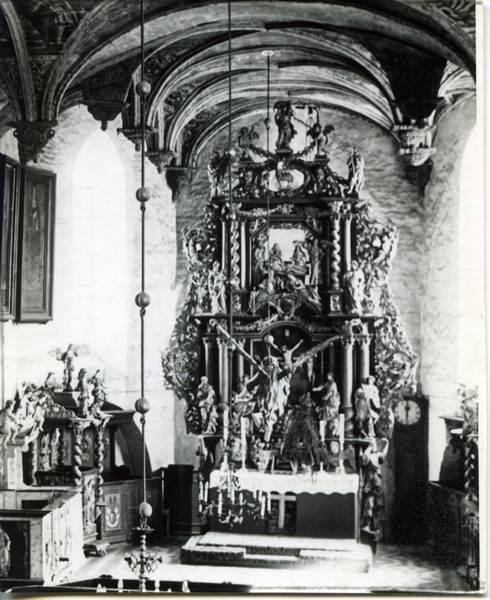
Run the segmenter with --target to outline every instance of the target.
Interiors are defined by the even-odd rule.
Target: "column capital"
[[[22,165],[32,160],[35,164],[38,161],[39,155],[47,144],[53,137],[55,133],[54,127],[58,125],[58,121],[28,121],[24,122],[9,122],[8,126],[14,128],[14,135],[17,139],[18,143],[19,159]]]

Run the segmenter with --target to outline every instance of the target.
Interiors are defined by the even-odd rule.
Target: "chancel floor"
[[[309,592],[352,593],[395,592],[457,592],[470,591],[461,576],[456,562],[426,547],[397,546],[380,543],[372,565],[368,573],[352,573],[338,568],[330,569],[324,565],[292,568],[256,568],[184,565],[180,564],[180,549],[187,539],[171,537],[166,543],[149,544],[149,549],[154,550],[162,557],[163,563],[157,567],[151,578],[162,581],[180,581],[215,583],[229,582],[235,584],[251,586],[254,593]],[[114,578],[130,579],[132,575],[124,557],[127,552],[138,553],[138,544],[122,543],[110,546],[105,557],[88,556],[84,566],[70,580],[84,580],[110,574]]]

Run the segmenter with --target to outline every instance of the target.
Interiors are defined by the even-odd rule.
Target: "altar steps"
[[[330,568],[342,568],[354,573],[367,573],[372,562],[372,553],[369,546],[357,544],[355,540],[295,537],[209,532],[202,536],[192,536],[181,550],[181,560],[182,564],[278,568],[282,567],[287,568],[303,566],[315,563],[321,563]]]

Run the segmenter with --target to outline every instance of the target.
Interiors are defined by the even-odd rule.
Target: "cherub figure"
[[[14,407],[15,403],[14,400],[7,400],[4,407],[0,412],[0,427],[2,434],[1,447],[6,448],[8,441],[14,441],[16,435],[22,426],[18,421],[14,412]]]
[[[88,383],[93,384],[92,395],[94,399],[92,404],[91,409],[92,414],[96,416],[100,414],[102,407],[106,400],[107,396],[105,388],[100,370],[97,370],[93,377],[88,380]]]

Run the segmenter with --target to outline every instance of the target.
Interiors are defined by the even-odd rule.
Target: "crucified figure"
[[[284,370],[292,372],[293,370],[293,356],[294,352],[298,349],[303,342],[301,339],[294,347],[290,349],[285,345],[279,347],[275,344],[274,339],[270,334],[265,341],[269,345],[282,355],[282,367]]]

